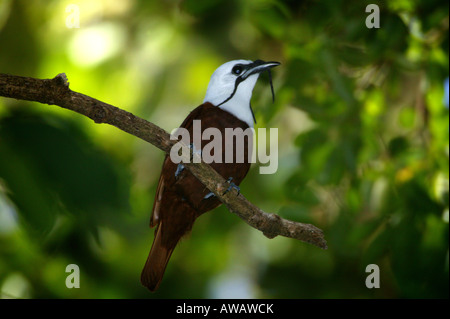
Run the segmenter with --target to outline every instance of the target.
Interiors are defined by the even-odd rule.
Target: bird
[[[199,181],[180,163],[174,163],[168,154],[162,164],[162,169],[157,188],[150,221],[150,228],[156,227],[153,243],[141,274],[141,284],[153,292],[157,290],[161,282],[170,257],[180,239],[190,232],[196,219],[201,215],[221,205],[220,200]],[[263,72],[268,71],[273,99],[274,95],[270,69],[281,64],[274,61],[266,62],[259,60],[233,60],[223,64],[215,70],[210,79],[203,102],[189,114],[180,127],[186,129],[190,134],[192,150],[201,152],[208,141],[202,140],[200,145],[194,145],[192,138],[194,120],[200,120],[202,131],[208,128],[217,128],[222,134],[222,151],[228,142],[223,135],[226,128],[240,128],[244,130],[254,127],[255,117],[250,102],[253,90],[259,76]],[[250,166],[248,140],[245,140],[243,161],[236,161],[236,155],[231,163],[224,160],[210,163],[212,167],[230,183],[228,190],[235,188],[239,191],[238,186],[248,173]],[[221,154],[223,160],[225,155]]]

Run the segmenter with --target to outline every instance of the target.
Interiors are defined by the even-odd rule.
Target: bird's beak
[[[245,71],[241,76],[243,80],[254,74],[260,73],[265,71],[273,67],[275,67],[281,64],[280,62],[271,61],[267,62],[260,60],[255,60],[254,62],[248,65],[247,64],[247,69]]]

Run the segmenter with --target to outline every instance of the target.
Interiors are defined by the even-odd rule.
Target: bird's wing
[[[164,173],[168,170],[169,166],[174,165],[171,161],[169,156],[166,155],[165,159],[163,163],[162,169],[158,185],[156,192],[152,213],[150,220],[150,227],[153,227],[159,224],[160,219],[161,207],[161,202],[164,195],[164,191],[167,184],[167,178]],[[210,108],[215,106],[209,103],[204,103],[193,110],[187,117],[183,122],[180,127],[192,130],[193,120],[201,118],[201,113]]]
[[[164,194],[164,176],[165,175],[161,174],[157,188],[151,216],[150,221],[150,227],[153,227],[159,224],[159,218],[160,208],[163,192]],[[166,157],[163,164],[163,170],[166,165],[169,158],[167,155]]]

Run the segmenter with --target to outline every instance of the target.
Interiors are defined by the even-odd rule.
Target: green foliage
[[[17,112],[9,116],[5,116],[0,123],[0,133],[2,137],[2,159],[1,172],[7,182],[8,191],[24,217],[24,221],[29,223],[30,231],[48,233],[54,225],[56,214],[61,213],[72,213],[77,215],[88,229],[93,230],[100,224],[108,223],[116,218],[115,214],[128,210],[128,197],[129,181],[123,177],[118,165],[97,149],[77,126],[74,122],[48,115],[44,116]],[[28,195],[35,195],[29,199]],[[23,174],[19,177],[15,174]]]
[[[443,83],[449,74],[448,2],[443,0],[337,1],[299,1],[263,0],[239,1],[78,1],[81,28],[68,29],[66,7],[71,1],[0,1],[0,72],[48,79],[65,71],[72,89],[121,107],[172,131],[201,100],[211,74],[220,63],[238,58],[282,61],[282,65],[273,71],[276,99],[272,105],[267,75],[262,75],[255,89],[252,102],[259,127],[279,128],[279,169],[275,175],[260,175],[255,164],[241,188],[243,194],[262,209],[279,213],[282,217],[314,224],[323,229],[330,248],[325,251],[287,238],[268,239],[222,207],[199,218],[191,234],[175,251],[159,291],[152,295],[139,285],[139,276],[153,237],[148,222],[163,156],[159,150],[114,128],[97,124],[57,107],[0,98],[0,285],[3,296],[68,298],[203,297],[338,298],[448,298],[448,243],[449,113],[443,102]],[[81,269],[81,289],[65,288],[65,267],[74,262]],[[365,283],[367,264],[378,264],[381,276],[381,289],[367,289]],[[372,2],[380,7],[380,29],[367,29],[365,7]]]

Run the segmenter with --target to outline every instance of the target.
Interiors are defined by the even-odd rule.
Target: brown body
[[[178,165],[172,162],[168,155],[164,161],[155,199],[150,223],[151,227],[157,226],[152,247],[141,275],[141,283],[152,291],[157,289],[161,281],[169,259],[178,241],[192,229],[195,219],[202,214],[219,206],[221,202],[214,196],[204,199],[210,191],[193,176],[186,168],[176,177],[175,175]],[[222,163],[210,163],[213,168],[226,179],[232,177],[233,181],[237,186],[244,179],[250,167],[248,159],[248,139],[244,138],[245,150],[244,163],[225,163],[225,128],[238,128],[247,129],[248,125],[233,115],[209,103],[204,103],[191,112],[181,126],[189,131],[192,144],[193,132],[193,120],[201,120],[202,131],[209,127],[213,127],[220,130],[222,134]],[[211,141],[202,141],[201,149]]]

